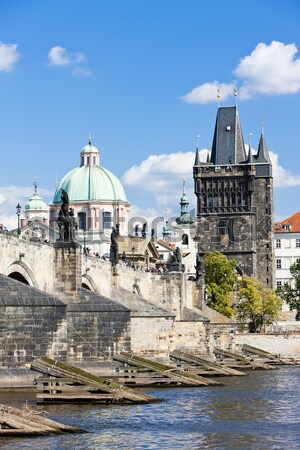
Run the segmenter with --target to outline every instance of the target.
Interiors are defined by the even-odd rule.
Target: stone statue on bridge
[[[77,224],[74,217],[74,210],[69,207],[69,200],[67,192],[61,188],[61,196],[62,204],[59,213],[58,217],[57,222],[59,229],[59,241],[75,241],[74,233],[77,228]]]
[[[111,236],[110,255],[110,261],[112,265],[112,266],[116,266],[118,262],[118,250],[117,233],[115,228],[113,226],[112,228]]]

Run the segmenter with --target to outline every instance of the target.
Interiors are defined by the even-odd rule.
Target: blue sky
[[[38,176],[40,191],[46,200],[50,201],[56,178],[60,179],[64,174],[79,164],[79,154],[91,131],[93,143],[101,151],[101,164],[115,173],[123,182],[134,212],[148,216],[161,215],[167,207],[170,215],[177,214],[182,181],[185,176],[192,206],[192,163],[197,135],[200,135],[200,149],[206,149],[212,139],[217,107],[216,90],[221,85],[222,105],[234,105],[233,86],[239,90],[238,103],[245,143],[252,132],[252,147],[257,149],[262,114],[267,144],[273,154],[275,177],[275,217],[280,220],[299,210],[300,178],[300,135],[299,130],[300,104],[300,33],[300,2],[296,0],[233,1],[167,0],[96,0],[44,1],[0,0],[0,138],[1,158],[0,221],[11,226],[16,219],[15,206],[19,201],[23,206],[33,190],[33,177]]]

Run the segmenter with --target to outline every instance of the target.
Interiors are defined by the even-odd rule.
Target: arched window
[[[212,195],[210,194],[208,194],[207,199],[207,206],[210,207],[212,206]]]
[[[78,227],[81,231],[82,230],[86,229],[86,213],[82,212],[78,213]]]
[[[97,157],[93,156],[93,165],[96,165],[96,158]]]
[[[111,212],[103,212],[103,229],[110,229],[111,227]]]
[[[241,206],[241,194],[239,191],[237,194],[237,206]]]
[[[235,200],[235,194],[233,191],[231,194],[231,206],[235,206],[236,201]]]
[[[189,239],[187,234],[183,234],[182,237],[182,245],[188,245],[189,243]]]
[[[213,206],[216,207],[218,206],[218,195],[219,194],[215,193],[213,199]]]
[[[90,163],[90,158],[91,157],[87,156],[87,165],[91,164]]]

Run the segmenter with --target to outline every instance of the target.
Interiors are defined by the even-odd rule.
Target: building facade
[[[276,287],[279,288],[286,283],[290,284],[292,280],[292,276],[290,270],[292,264],[300,262],[300,211],[299,211],[281,222],[275,222],[274,235],[275,258],[276,280]]]
[[[253,156],[250,144],[248,155],[246,153],[237,107],[219,107],[217,114],[211,155],[208,155],[207,162],[200,162],[199,153],[197,148],[193,173],[195,193],[197,197],[197,215],[198,221],[196,237],[199,259],[203,260],[205,253],[209,251],[220,251],[228,257],[237,261],[241,273],[257,278],[266,286],[273,288],[274,284],[273,218],[273,190],[272,167],[264,136],[263,129],[260,138],[257,155]]]

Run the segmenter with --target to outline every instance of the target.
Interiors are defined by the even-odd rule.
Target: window
[[[296,248],[300,248],[300,238],[296,238]]]
[[[86,229],[86,213],[82,212],[78,213],[78,226],[80,230],[82,230]]]
[[[276,239],[276,248],[281,248],[281,239]]]
[[[276,281],[277,289],[280,289],[282,286],[282,281]]]
[[[218,206],[218,196],[215,192],[213,199],[213,206],[216,207]]]
[[[300,262],[300,258],[296,258],[296,264],[299,264]]]
[[[93,156],[93,165],[96,165],[96,158],[97,157]]]
[[[90,158],[91,157],[87,156],[87,165],[91,164],[90,163]]]
[[[188,236],[187,234],[183,234],[182,237],[182,245],[188,245],[188,239],[189,241]]]
[[[111,227],[111,213],[109,212],[103,212],[103,229],[110,229]]]
[[[282,263],[281,259],[276,259],[276,267],[277,269],[281,269],[282,267]]]

